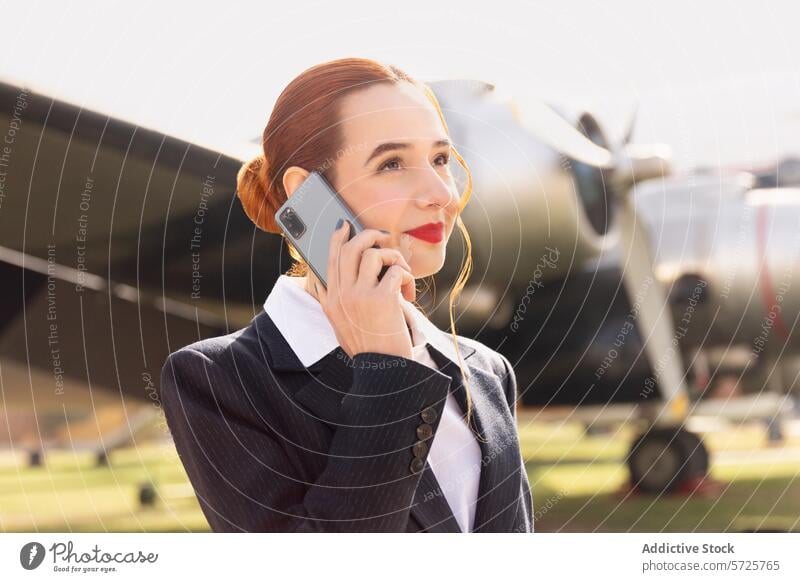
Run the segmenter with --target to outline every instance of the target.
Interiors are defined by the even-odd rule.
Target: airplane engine
[[[708,374],[747,371],[740,388],[745,392],[756,392],[768,387],[779,393],[798,389],[797,373],[800,368],[800,334],[794,333],[800,313],[800,228],[800,188],[757,188],[753,174],[740,172],[681,177],[643,184],[634,191],[637,208],[649,228],[657,278],[668,292],[677,334],[684,354],[701,353],[708,362]]]

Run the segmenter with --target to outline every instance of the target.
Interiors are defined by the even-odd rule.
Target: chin
[[[444,256],[431,257],[431,260],[427,261],[420,261],[419,263],[412,265],[412,269],[415,279],[418,279],[434,275],[439,272],[444,264]]]

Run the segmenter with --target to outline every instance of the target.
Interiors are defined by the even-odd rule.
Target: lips
[[[427,223],[411,230],[405,231],[408,234],[424,241],[432,243],[438,243],[443,239],[444,229],[444,225],[441,221],[434,223]]]

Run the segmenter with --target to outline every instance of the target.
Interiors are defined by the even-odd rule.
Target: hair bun
[[[248,217],[259,228],[267,232],[276,233],[280,232],[274,220],[274,214],[277,210],[268,189],[266,156],[262,153],[249,161],[243,164],[237,175],[237,194]]]

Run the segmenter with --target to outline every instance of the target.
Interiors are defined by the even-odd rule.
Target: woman
[[[439,330],[417,309],[415,280],[435,274],[444,264],[446,244],[456,224],[470,244],[459,215],[469,197],[470,181],[460,197],[448,165],[451,154],[467,169],[450,142],[444,118],[431,90],[396,68],[365,59],[349,58],[322,63],[300,74],[280,95],[263,134],[263,154],[243,166],[238,178],[238,195],[248,216],[263,231],[279,233],[273,214],[314,169],[324,174],[366,228],[353,238],[345,221],[331,238],[327,290],[290,245],[295,264],[281,276],[250,326],[225,336],[198,341],[170,355],[161,372],[161,398],[174,443],[213,531],[533,532],[531,491],[520,452],[515,420],[516,380],[508,359],[478,342]],[[451,327],[453,300],[469,275],[468,260],[450,298]]]

